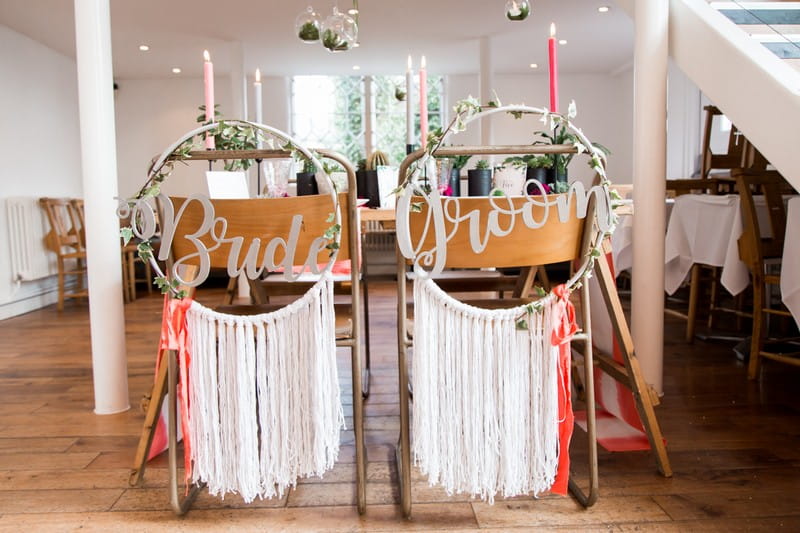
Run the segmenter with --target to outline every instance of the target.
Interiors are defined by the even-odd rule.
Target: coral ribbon
[[[566,286],[562,284],[552,289],[557,299],[553,304],[553,330],[551,334],[551,345],[559,347],[559,389],[564,393],[559,395],[558,413],[559,417],[559,462],[556,477],[550,491],[556,494],[566,495],[568,490],[569,470],[569,447],[574,425],[574,418],[571,400],[571,354],[570,341],[577,331],[577,324],[575,318],[575,308],[569,299],[570,293]]]
[[[163,355],[166,350],[175,350],[178,356],[179,366],[179,382],[178,397],[180,404],[180,412],[181,424],[184,446],[184,455],[185,477],[187,485],[191,475],[191,454],[189,426],[189,416],[188,369],[191,359],[189,348],[188,335],[186,320],[186,313],[192,303],[192,298],[175,299],[168,294],[165,297],[162,315],[162,324],[159,348],[159,353]],[[161,363],[160,359],[157,363],[157,369]]]

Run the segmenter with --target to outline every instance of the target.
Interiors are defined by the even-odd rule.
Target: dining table
[[[787,214],[786,233],[782,258],[781,281],[780,286],[782,301],[791,313],[796,323],[800,328],[800,237],[800,200],[800,196],[796,196],[789,199],[787,206]]]

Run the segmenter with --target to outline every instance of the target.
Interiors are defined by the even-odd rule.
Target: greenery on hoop
[[[161,186],[173,172],[175,160],[187,165],[185,160],[191,158],[191,152],[199,148],[204,140],[205,132],[193,136],[180,144],[156,167],[157,160],[153,161],[148,171],[148,179],[139,191],[125,202],[125,206],[118,209],[118,213],[125,218],[124,212],[131,213],[137,204],[157,197],[161,191]],[[243,121],[229,121],[219,120],[216,127],[208,131],[214,133],[216,150],[249,150],[256,149],[259,141],[264,139],[262,131],[256,125]],[[179,280],[166,278],[154,260],[154,251],[150,238],[137,243],[137,254],[139,258],[154,265],[157,275],[153,282],[160,290],[162,294],[169,294],[175,298],[181,299],[187,296],[187,291],[181,290]],[[329,250],[329,257],[333,257],[339,247],[340,224],[335,223],[335,212],[339,208],[338,194],[334,194],[334,209],[326,221],[333,224],[322,235],[329,241],[325,248]],[[225,160],[225,170],[248,169],[254,160]],[[126,246],[134,237],[133,224],[137,223],[131,215],[130,225],[120,228],[120,236]],[[291,152],[295,159],[313,164],[314,163],[288,140],[282,148]],[[204,114],[198,117],[198,122],[205,118]],[[312,157],[320,158],[317,154],[311,151]],[[219,117],[220,113],[215,108],[215,116]],[[332,186],[336,192],[336,184],[332,182]],[[204,112],[205,106],[199,106]]]
[[[567,115],[549,112],[545,109],[518,109],[526,106],[510,105],[507,113],[520,120],[524,115],[540,115],[540,121],[545,125],[549,124],[550,131],[556,132],[560,129],[563,133],[552,138],[559,144],[572,145],[575,149],[575,153],[570,153],[568,163],[575,154],[586,153],[589,157],[589,165],[600,177],[600,184],[608,193],[612,209],[616,207],[614,202],[620,198],[616,191],[608,190],[611,183],[606,175],[605,164],[608,151],[600,145],[590,142],[580,129],[571,122],[578,112],[573,100],[569,106]],[[435,154],[450,134],[464,131],[468,121],[483,112],[503,107],[495,92],[495,99],[483,105],[472,96],[458,102],[453,108],[455,115],[445,129],[439,128],[429,133],[424,155],[409,166],[405,176],[399,186],[391,192],[399,196],[410,186],[414,191],[427,197],[428,193],[436,195],[436,191],[427,191],[415,180],[423,164]],[[605,238],[613,233],[613,226],[609,231],[599,236],[591,246],[582,269],[567,289],[571,291],[581,287],[582,283],[590,278],[596,260],[603,256],[602,245]],[[552,292],[548,294],[537,286],[537,295],[543,298],[525,306],[526,315],[542,311],[546,302],[554,296]],[[528,329],[528,324],[523,314],[516,323],[518,329]],[[412,202],[411,212],[421,212],[421,202]]]

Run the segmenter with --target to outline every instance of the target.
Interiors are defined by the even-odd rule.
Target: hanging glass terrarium
[[[530,4],[528,0],[508,0],[505,6],[506,17],[512,21],[521,21],[526,19],[530,13]]]
[[[321,38],[323,46],[332,52],[345,51],[350,49],[357,40],[358,32],[357,24],[353,18],[345,14],[339,12],[337,7],[333,7],[333,14],[323,21],[321,25]]]
[[[306,10],[299,14],[295,21],[295,29],[297,34],[301,41],[308,43],[314,43],[320,40],[320,19],[318,15],[314,10],[312,6],[309,5]]]

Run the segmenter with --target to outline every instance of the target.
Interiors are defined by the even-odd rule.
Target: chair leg
[[[753,309],[750,357],[748,368],[748,378],[752,380],[756,379],[758,375],[760,364],[760,356],[764,326],[763,322],[764,290],[763,284],[761,280],[754,277],[753,282]]]
[[[718,291],[718,281],[719,267],[712,267],[712,277],[710,287],[710,298],[709,313],[707,321],[707,326],[709,330],[712,330],[714,326],[715,313],[717,309],[719,296]]]
[[[358,513],[363,515],[366,511],[366,466],[367,462],[364,429],[363,405],[363,401],[361,381],[361,363],[359,355],[360,345],[353,343],[351,347],[352,390],[353,406],[353,423],[356,453],[356,497]]]
[[[63,311],[64,307],[65,293],[65,267],[63,258],[59,257],[58,260],[58,299],[57,308],[58,312]]]
[[[690,292],[687,317],[686,342],[692,343],[694,339],[696,317],[699,288],[700,266],[694,263],[691,270],[690,287]]]
[[[587,493],[582,490],[574,479],[570,476],[569,485],[569,490],[580,504],[586,508],[591,507],[597,501],[599,489],[599,477],[597,455],[596,415],[595,408],[593,351],[591,337],[591,326],[589,292],[588,282],[581,290],[582,302],[581,300],[582,328],[588,335],[583,353],[584,363],[584,378],[588,445],[589,449],[589,488]]]
[[[370,383],[371,358],[370,347],[369,307],[368,282],[365,263],[363,270],[362,280],[363,292],[364,324],[365,356],[364,369],[362,373],[362,395],[365,400],[369,397]]]
[[[400,406],[400,433],[396,451],[397,470],[400,483],[400,496],[402,512],[405,518],[410,519],[412,510],[411,491],[410,427],[409,420],[409,384],[407,366],[407,345],[406,322],[407,318],[405,264],[398,249],[397,254],[397,281],[398,285],[397,308],[398,370],[399,400]]]
[[[167,390],[167,373],[168,365],[162,363],[159,367],[150,397],[140,438],[135,457],[134,464],[129,477],[129,485],[135,486],[141,483],[146,466],[147,460],[155,433],[162,406]],[[163,361],[161,352],[158,357]]]
[[[170,504],[176,515],[184,515],[192,505],[201,488],[199,485],[192,485],[183,500],[180,499],[179,490],[177,444],[177,426],[178,422],[177,403],[177,383],[178,379],[177,356],[175,350],[169,350],[164,353],[168,359],[168,391],[169,396],[168,407],[168,436],[169,484]]]
[[[152,294],[153,290],[153,281],[152,268],[148,259],[143,261],[144,266],[145,278],[147,285],[147,290],[148,294]]]
[[[130,296],[129,297],[132,302],[136,300],[136,290],[135,267],[135,256],[133,252],[128,252],[127,255],[128,279],[128,287]]]

